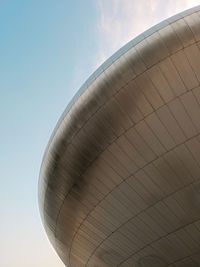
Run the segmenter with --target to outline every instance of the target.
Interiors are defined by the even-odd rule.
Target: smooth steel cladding
[[[177,15],[155,26],[128,43],[104,63],[86,82],[68,106],[57,125],[46,150],[41,169],[39,187],[39,200],[42,219],[49,238],[61,259],[67,266],[74,267],[88,266],[93,267],[117,266],[124,267],[184,267],[200,266],[200,6]]]

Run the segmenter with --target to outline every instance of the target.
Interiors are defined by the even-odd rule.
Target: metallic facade
[[[174,16],[148,30],[122,48],[102,65],[86,82],[71,102],[58,123],[46,150],[41,169],[39,188],[39,198],[41,214],[45,228],[52,243],[60,257],[67,266],[74,267],[84,266],[97,267],[111,266],[160,267],[168,266],[173,267],[200,266],[200,6]]]

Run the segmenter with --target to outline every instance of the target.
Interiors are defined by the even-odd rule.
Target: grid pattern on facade
[[[90,78],[78,97],[63,116],[48,147],[41,171],[40,196],[41,208],[46,229],[53,244],[62,260],[70,266],[102,266],[171,267],[200,265],[200,96],[200,8],[198,7],[170,19],[151,29],[131,42],[117,53]]]

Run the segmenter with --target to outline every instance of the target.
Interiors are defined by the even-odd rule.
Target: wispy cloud
[[[194,6],[200,4],[200,0],[148,0],[150,1],[142,0],[137,1],[135,0],[98,0],[98,7],[100,11],[100,15],[98,24],[99,52],[96,65],[98,66],[104,61],[118,49],[132,39],[145,30],[168,17],[173,15],[184,10]]]

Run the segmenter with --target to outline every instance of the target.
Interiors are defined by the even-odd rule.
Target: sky
[[[0,221],[0,267],[60,267],[64,266],[56,254],[48,239],[41,223],[38,205],[38,177],[43,154],[56,123],[72,97],[83,83],[97,67],[122,46],[145,30],[159,22],[179,12],[199,4],[200,0],[72,0],[0,0],[0,136],[0,208],[1,212]]]

